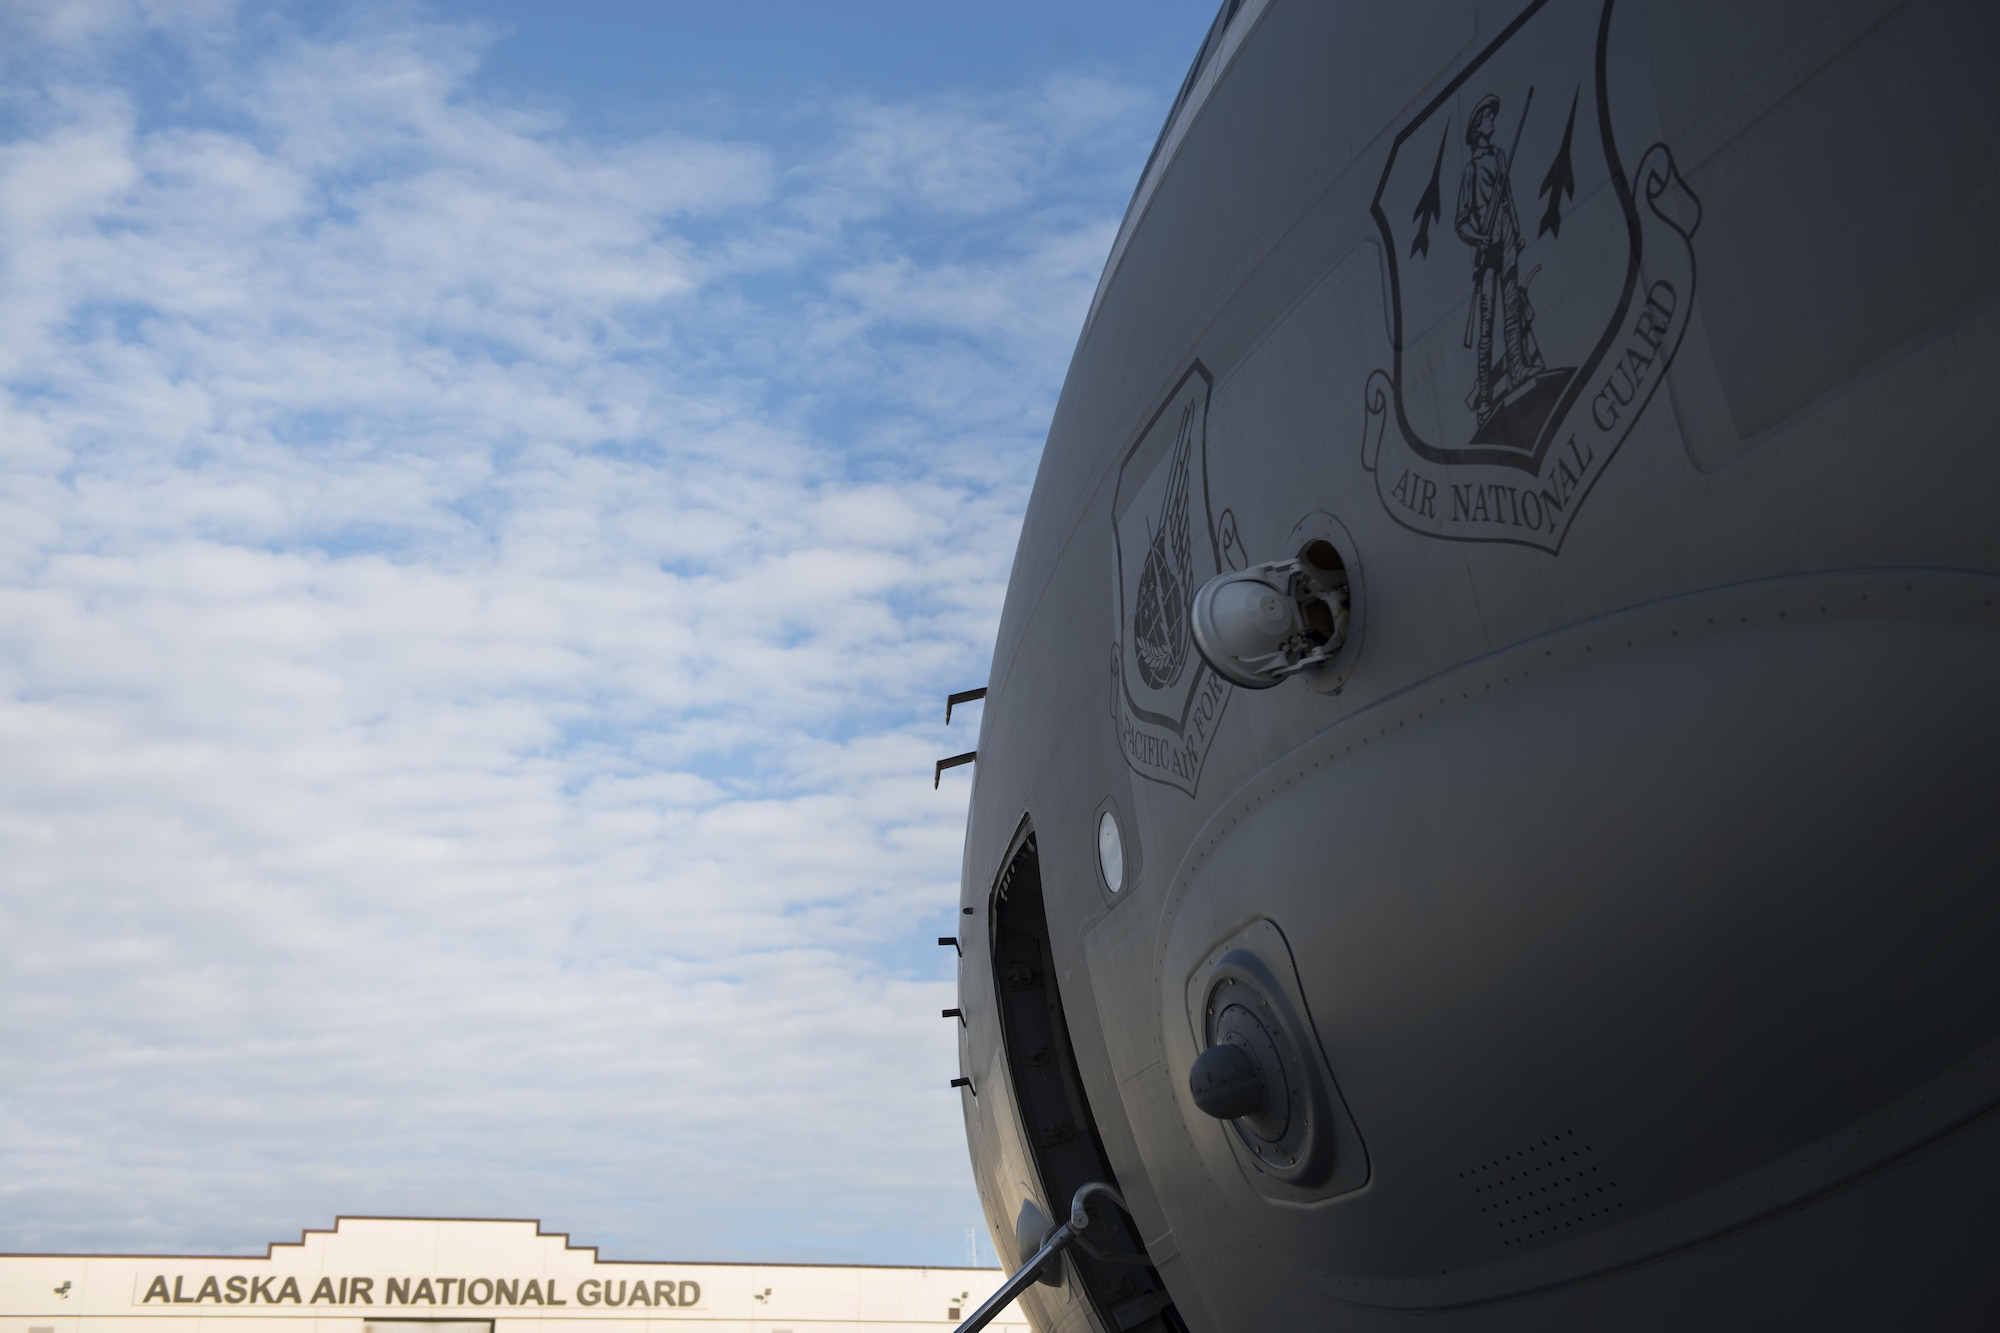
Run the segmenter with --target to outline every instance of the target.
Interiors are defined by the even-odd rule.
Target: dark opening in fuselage
[[[1066,1216],[1075,1190],[1093,1179],[1118,1187],[1081,1083],[1060,996],[1050,943],[1037,844],[1032,830],[1025,834],[996,886],[992,907],[993,967],[1008,1070],[1027,1145],[1041,1183],[1045,1208],[1057,1222]],[[1157,1272],[1149,1265],[1110,1262],[1074,1248],[1069,1253],[1070,1265],[1101,1325],[1119,1333],[1186,1333]],[[1107,1203],[1093,1206],[1088,1236],[1095,1248],[1108,1254],[1144,1255],[1144,1246],[1131,1220]]]

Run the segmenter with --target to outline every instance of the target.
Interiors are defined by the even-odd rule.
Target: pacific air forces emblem
[[[1241,568],[1240,544],[1210,518],[1205,447],[1210,377],[1198,363],[1188,371],[1124,457],[1114,501],[1114,610],[1118,632],[1111,664],[1112,715],[1127,763],[1140,775],[1193,794],[1218,722],[1234,687],[1216,675],[1194,648],[1189,609],[1195,592],[1223,568],[1224,559]]]
[[[1439,538],[1520,543],[1556,553],[1590,490],[1650,401],[1683,337],[1694,294],[1693,235],[1701,214],[1663,142],[1644,148],[1631,168],[1617,137],[1622,119],[1619,91],[1644,85],[1644,51],[1614,14],[1618,0],[1537,0],[1396,135],[1371,208],[1386,252],[1391,365],[1370,374],[1364,389],[1363,461],[1389,514],[1405,527]]]

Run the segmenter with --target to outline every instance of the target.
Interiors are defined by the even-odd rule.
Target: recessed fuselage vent
[[[1501,1232],[1503,1244],[1511,1248],[1591,1231],[1613,1219],[1625,1206],[1618,1196],[1618,1184],[1588,1141],[1567,1129],[1459,1173],[1470,1188],[1479,1213]]]

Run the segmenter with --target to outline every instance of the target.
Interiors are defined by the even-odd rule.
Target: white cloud
[[[955,1261],[974,1215],[960,1134],[946,961],[923,946],[953,916],[964,785],[933,796],[928,761],[966,743],[936,725],[943,692],[980,680],[1037,444],[1114,218],[1145,141],[1129,95],[1106,83],[1051,83],[1022,98],[858,106],[730,142],[672,130],[616,141],[471,92],[479,34],[380,18],[320,40],[201,10],[22,10],[11,27],[48,57],[42,75],[18,58],[0,169],[0,1046],[14,1077],[0,1107],[0,1248],[247,1248],[346,1210],[538,1215],[620,1255]],[[113,56],[149,22],[194,87],[166,110]]]

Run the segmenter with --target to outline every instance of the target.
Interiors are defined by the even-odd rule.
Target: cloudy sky
[[[963,1263],[977,1219],[952,1076],[950,951],[966,781],[931,792],[930,761],[971,745],[978,715],[941,727],[944,693],[983,682],[1019,518],[1067,358],[1123,205],[1215,6],[1212,0],[957,5],[910,0],[259,5],[220,0],[0,0],[0,1069],[0,1250],[252,1251],[348,1212],[536,1217],[615,1257]]]

